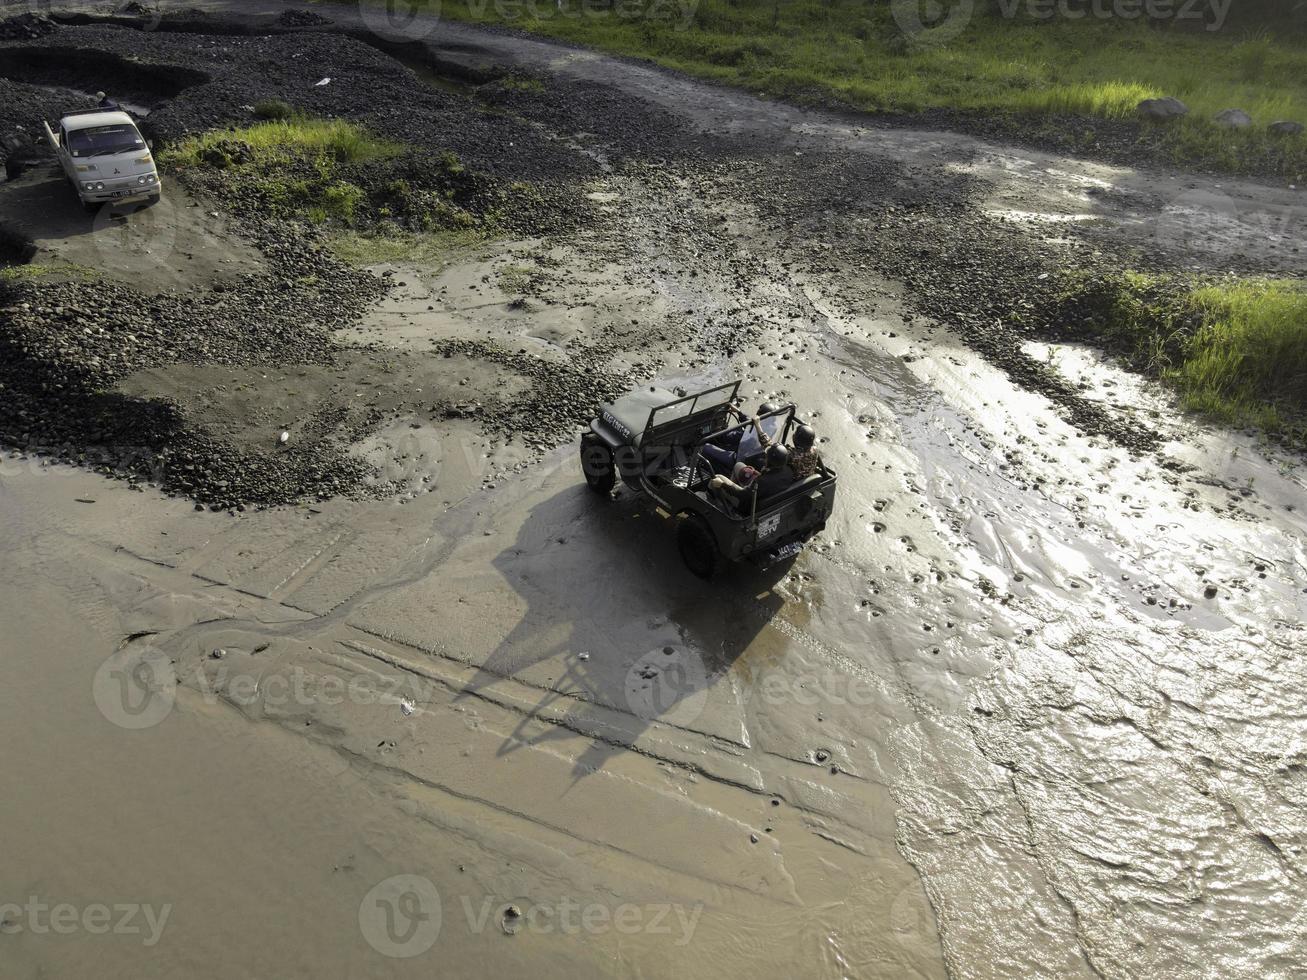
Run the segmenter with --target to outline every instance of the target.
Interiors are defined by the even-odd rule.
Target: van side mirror
[[[147,148],[152,150],[153,148],[153,140],[147,140],[146,142]]]

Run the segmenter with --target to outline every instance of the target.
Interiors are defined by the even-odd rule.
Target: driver
[[[709,462],[714,472],[718,474],[734,473],[734,468],[739,461],[756,461],[775,440],[783,419],[774,413],[780,410],[774,403],[766,402],[759,406],[756,414],[744,424],[725,433],[700,447],[700,452]]]

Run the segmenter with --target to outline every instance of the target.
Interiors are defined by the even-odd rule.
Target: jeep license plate
[[[794,541],[778,549],[772,553],[774,556],[774,561],[780,561],[795,555],[802,549],[803,541]]]

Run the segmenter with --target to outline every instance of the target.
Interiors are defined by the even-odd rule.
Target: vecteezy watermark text
[[[622,21],[654,21],[670,24],[676,31],[687,31],[694,23],[700,0],[466,0],[466,13],[475,21],[496,20],[510,23],[528,21],[541,22],[572,19],[608,19]],[[359,0],[360,18],[368,28],[379,36],[391,40],[423,40],[437,29],[441,14],[441,0]]]
[[[1022,16],[1035,21],[1067,20],[1072,21],[1094,20],[1202,22],[1206,31],[1213,32],[1222,30],[1234,0],[996,0],[989,8],[990,14],[1010,21]],[[962,34],[976,14],[977,0],[890,0],[891,14],[906,36],[916,43],[935,45],[950,41]]]
[[[690,944],[705,906],[701,903],[691,906],[663,902],[649,903],[582,901],[565,896],[551,901],[513,902],[491,896],[460,895],[457,902],[467,932],[476,936],[492,930],[514,935],[523,932],[538,935],[593,936],[609,934],[663,936],[676,948]],[[455,917],[445,914],[440,892],[432,882],[421,875],[401,874],[383,880],[365,894],[359,906],[359,927],[368,944],[383,955],[396,958],[408,958],[423,954],[435,944],[445,923]]]
[[[1022,13],[1033,19],[1042,20],[1062,19],[1071,20],[1112,20],[1191,21],[1203,20],[1208,31],[1218,31],[1223,27],[1234,0],[996,0],[1000,15],[1009,20]]]
[[[80,932],[96,935],[118,935],[141,936],[144,947],[152,947],[159,942],[173,908],[171,902],[156,906],[143,903],[89,903],[79,906],[69,902],[50,903],[32,894],[22,903],[12,902],[0,903],[0,933],[9,935],[25,932],[35,935],[70,935]]]

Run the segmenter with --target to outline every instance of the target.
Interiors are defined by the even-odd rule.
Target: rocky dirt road
[[[1018,329],[1003,305],[1037,303],[1057,269],[1158,262],[1302,272],[1302,213],[1296,189],[1123,168],[799,111],[586,52],[420,19],[397,27],[344,6],[318,8],[311,50],[337,60],[289,71],[277,90],[304,95],[319,76],[425,82],[375,52],[378,43],[440,80],[439,112],[494,96],[495,126],[537,143],[498,164],[524,180],[559,173],[544,200],[585,220],[539,223],[433,261],[384,263],[366,271],[381,286],[326,313],[298,356],[253,357],[246,339],[182,360],[153,356],[106,377],[121,398],[162,397],[226,453],[251,452],[290,419],[368,471],[380,494],[217,512],[13,447],[3,463],[4,738],[22,776],[7,819],[22,852],[0,872],[0,901],[169,903],[160,937],[39,934],[25,911],[6,911],[5,955],[19,976],[396,976],[522,971],[545,976],[1296,976],[1304,961],[1307,752],[1302,668],[1307,562],[1301,462],[1179,415],[1164,393],[1088,348]],[[793,567],[765,574],[740,569],[707,587],[680,569],[669,527],[625,493],[603,502],[584,490],[574,455],[575,405],[613,381],[697,385],[740,376],[749,399],[792,398],[818,429],[841,484],[836,518]],[[223,47],[296,44],[276,4],[222,5],[158,31],[64,25],[31,45],[80,45],[167,61],[192,48],[221,85],[164,97],[150,115],[184,133],[199,102],[222,120],[250,91],[222,94]],[[212,243],[243,227],[219,203],[201,200],[184,226]],[[230,275],[237,287],[302,260],[247,240],[267,262]],[[536,86],[467,87],[507,67],[534,74]],[[401,131],[345,92],[339,109]],[[350,399],[376,403],[323,435]],[[193,280],[222,325],[222,294]]]

